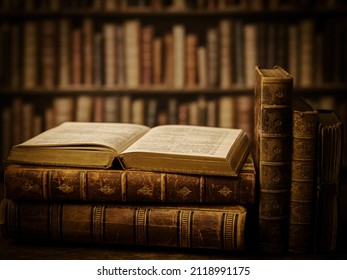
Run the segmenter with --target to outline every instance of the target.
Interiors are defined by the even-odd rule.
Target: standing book
[[[143,125],[116,123],[67,122],[61,125],[46,131],[21,144],[12,147],[7,162],[27,164],[68,166],[98,168],[108,168],[115,164],[120,163],[124,169],[135,170],[210,175],[237,176],[249,153],[250,143],[246,133],[241,129],[213,128],[201,126],[167,125],[150,128]]]
[[[255,93],[255,107],[254,156],[256,166],[256,170],[259,177],[259,250],[265,253],[284,253],[287,249],[288,237],[289,205],[291,181],[292,113],[292,100],[293,80],[292,76],[280,67],[276,66],[272,69],[262,69],[256,66]]]
[[[319,252],[329,252],[334,251],[336,247],[338,224],[338,206],[340,181],[342,160],[343,134],[343,122],[334,110],[318,110],[317,163],[316,204],[315,219],[315,237],[314,235],[315,250]]]
[[[313,241],[314,209],[314,199],[316,184],[315,172],[317,163],[316,158],[317,124],[317,111],[305,101],[302,99],[295,99],[293,102],[293,138],[292,161],[291,191],[290,202],[289,233],[288,251],[292,253],[308,253],[313,251]]]

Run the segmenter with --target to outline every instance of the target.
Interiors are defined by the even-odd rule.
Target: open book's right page
[[[236,174],[247,153],[249,145],[249,141],[244,131],[240,129],[230,129],[184,125],[166,125],[153,128],[136,142],[129,147],[119,156],[125,169],[137,169],[157,171],[209,174],[227,175]]]

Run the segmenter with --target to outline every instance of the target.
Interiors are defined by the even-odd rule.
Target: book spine
[[[259,174],[259,241],[260,251],[268,253],[282,253],[287,250],[288,234],[289,208],[291,173],[291,153],[292,131],[292,109],[291,105],[292,91],[292,79],[288,79],[273,77],[265,77],[257,70],[256,77],[255,98],[256,102],[255,121],[255,134],[257,149],[256,163],[260,165],[258,166]]]
[[[58,47],[59,51],[58,63],[59,69],[59,74],[58,83],[59,87],[66,87],[70,85],[71,79],[70,75],[72,63],[71,62],[71,55],[72,51],[71,40],[71,25],[69,19],[61,19],[59,22],[59,32],[58,30],[59,43]]]
[[[38,36],[37,23],[34,21],[29,21],[24,24],[24,40],[23,45],[24,43],[23,56],[23,87],[27,89],[36,87],[38,78]]]
[[[173,87],[177,89],[182,89],[185,85],[185,75],[186,77],[185,70],[185,38],[186,34],[185,27],[186,26],[179,24],[173,26],[172,30],[173,42],[173,50],[172,48],[173,54]]]
[[[244,238],[246,217],[246,209],[238,206],[225,207],[220,209],[202,208],[160,207],[153,206],[149,207],[124,206],[110,205],[68,204],[17,202],[9,200],[4,200],[2,206],[3,216],[5,221],[2,230],[3,237],[11,239],[23,239],[89,243],[95,243],[152,246],[220,249],[224,250],[241,251],[245,249],[245,242]]]
[[[235,177],[201,176],[153,172],[92,170],[70,169],[44,169],[10,165],[6,168],[4,177],[5,197],[13,199],[29,200],[78,201],[137,202],[204,203],[225,203],[250,204],[254,203],[255,177],[253,173],[247,171]]]
[[[291,189],[289,231],[289,244],[288,251],[294,253],[307,253],[313,251],[313,204],[315,184],[314,174],[315,166],[317,119],[315,111],[302,112],[293,110],[293,142],[292,165],[292,174]]]
[[[41,50],[42,58],[42,84],[44,87],[52,89],[56,86],[56,70],[57,66],[56,59],[57,55],[56,54],[56,43],[57,45],[56,38],[57,37],[56,30],[56,23],[52,20],[44,20],[41,27],[42,29],[42,52]]]

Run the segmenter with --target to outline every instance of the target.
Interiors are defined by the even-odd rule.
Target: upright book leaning
[[[259,250],[265,253],[281,253],[286,251],[288,239],[288,228],[291,173],[292,121],[292,98],[293,80],[292,76],[280,67],[276,66],[272,69],[261,69],[256,66],[255,85],[255,106],[254,157],[259,185]]]

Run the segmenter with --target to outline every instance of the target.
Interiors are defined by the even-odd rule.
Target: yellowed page
[[[239,129],[228,129],[200,126],[178,125],[164,125],[153,128],[144,136],[125,150],[123,153],[138,152],[146,152],[168,154],[191,156],[215,157],[225,158],[233,144],[242,131]]]
[[[31,139],[21,144],[20,146],[40,146],[51,147],[56,146],[69,147],[84,146],[78,148],[83,148],[87,149],[91,148],[95,148],[95,146],[101,146],[113,149],[119,153],[139,138],[149,130],[148,127],[141,125],[118,123],[108,123],[86,122],[65,122],[65,123],[46,131]]]

